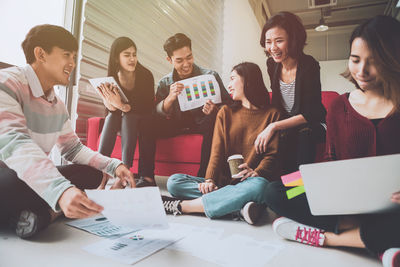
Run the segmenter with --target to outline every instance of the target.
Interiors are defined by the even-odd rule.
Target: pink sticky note
[[[300,171],[297,171],[283,176],[281,176],[282,183],[286,185],[287,184],[302,178],[301,175]]]

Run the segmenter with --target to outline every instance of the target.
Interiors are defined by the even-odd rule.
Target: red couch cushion
[[[178,172],[192,175],[196,175],[199,167],[201,153],[202,135],[198,134],[189,134],[185,135],[181,135],[169,138],[161,138],[156,141],[155,170],[155,174],[158,175],[168,176]],[[99,145],[104,118],[95,117],[88,119],[87,145],[92,149],[97,151]],[[115,142],[114,148],[110,157],[116,158],[121,160],[122,153],[121,146],[121,137],[118,135]],[[134,158],[133,165],[131,172],[138,173],[139,145],[137,142]]]
[[[199,164],[200,162],[200,156],[202,140],[202,136],[199,134],[188,134],[167,138],[161,138],[156,141],[156,153],[155,160],[165,162],[174,162],[176,163],[181,162]],[[118,134],[111,157],[121,159],[122,150],[121,149],[121,137]],[[137,143],[135,151],[134,159],[139,159],[139,144]],[[98,137],[96,151],[99,145],[100,139]]]

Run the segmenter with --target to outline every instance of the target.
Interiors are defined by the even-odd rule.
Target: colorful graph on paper
[[[185,86],[185,91],[188,102],[189,101],[193,100],[192,99],[190,88],[189,86]]]
[[[198,108],[204,105],[207,100],[211,100],[215,104],[221,103],[221,93],[219,85],[214,75],[206,74],[208,75],[202,75],[179,81],[181,83],[184,85],[184,91],[178,96],[178,100],[181,110],[184,111],[193,109]]]

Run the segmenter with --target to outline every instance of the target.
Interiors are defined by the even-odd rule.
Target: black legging
[[[286,195],[286,191],[291,188],[286,187],[280,182],[270,182],[267,187],[265,196],[267,205],[278,215],[286,217],[303,224],[319,228],[329,232],[339,233],[338,229],[338,224],[340,216],[335,215],[329,216],[312,216],[305,193],[289,200]],[[368,250],[375,254],[384,252],[387,248],[400,247],[400,213],[392,213],[390,214],[373,214],[357,215],[360,222],[360,232],[361,238]]]
[[[132,167],[137,140],[139,138],[139,164],[138,168],[139,176],[142,176],[154,178],[155,139],[152,133],[152,124],[154,124],[155,116],[150,114],[137,114],[132,112],[124,113],[118,110],[119,111],[110,112],[105,119],[99,146],[99,152],[106,156],[110,156],[113,150],[118,131],[122,132],[121,133],[122,160],[125,165]]]
[[[313,163],[315,161],[316,153],[316,147],[317,143],[324,142],[326,133],[325,128],[319,123],[313,125],[305,124],[307,125],[301,125],[297,127],[282,131],[281,130],[280,137],[280,151],[279,153],[280,161],[282,164],[283,174],[291,173],[298,170],[300,165],[303,164]]]
[[[50,209],[50,206],[23,181],[19,179],[15,171],[6,167],[0,167],[0,221],[7,222],[11,216],[18,214],[23,210],[30,210],[41,213],[46,213],[46,211]],[[102,179],[102,172],[91,167],[84,165],[73,164],[71,165],[59,166],[57,167],[61,174],[69,180],[74,185],[80,189],[94,189],[98,187]]]

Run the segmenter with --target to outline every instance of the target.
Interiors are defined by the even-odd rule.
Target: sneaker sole
[[[25,210],[23,211],[22,211],[18,220],[15,231],[17,235],[18,236],[22,238],[27,238],[32,236],[36,233],[37,227],[37,221],[38,219],[36,214]]]
[[[243,217],[246,222],[251,225],[253,225],[257,222],[261,215],[262,206],[254,202],[251,202],[251,204],[247,205],[247,203],[243,209]],[[253,213],[253,216],[250,215]]]
[[[272,227],[273,225],[273,231],[276,233],[278,233],[277,230],[279,227],[280,226],[287,223],[292,222],[294,221],[285,217],[281,217],[279,218],[278,218],[274,221]]]
[[[384,253],[382,259],[382,263],[384,267],[399,267],[400,265],[400,250],[398,250],[391,253]]]

